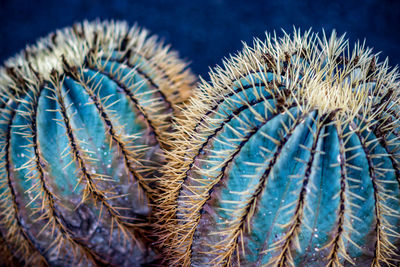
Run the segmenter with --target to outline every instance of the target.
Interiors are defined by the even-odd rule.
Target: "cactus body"
[[[162,229],[170,263],[180,266],[351,266],[383,266],[394,264],[399,255],[400,209],[399,128],[399,90],[396,70],[390,71],[386,62],[377,64],[370,50],[358,45],[350,55],[347,41],[333,34],[330,38],[320,38],[308,32],[303,35],[295,31],[293,38],[287,35],[280,39],[267,37],[266,43],[256,40],[253,48],[246,46],[242,52],[211,73],[211,83],[202,82],[186,111],[186,118],[181,120],[180,138],[175,141],[175,148],[165,169],[165,195],[160,201],[161,210],[159,215],[169,223]]]
[[[0,214],[1,246],[22,263],[35,266],[43,265],[58,266],[88,265],[139,266],[157,259],[156,251],[148,247],[149,239],[151,206],[157,193],[158,168],[165,160],[162,149],[166,147],[171,129],[170,121],[175,109],[185,98],[193,78],[185,69],[185,65],[168,48],[158,44],[155,37],[149,37],[147,32],[136,27],[130,28],[123,22],[84,23],[57,32],[42,40],[35,47],[28,47],[21,55],[9,60],[1,71],[0,86],[2,98],[0,163],[1,203]]]

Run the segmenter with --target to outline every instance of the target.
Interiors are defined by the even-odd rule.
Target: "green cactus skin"
[[[256,39],[253,47],[248,47],[212,72],[210,84],[202,81],[186,110],[184,118],[180,120],[180,132],[165,169],[165,192],[160,200],[159,217],[167,223],[160,229],[170,265],[187,266],[394,266],[399,255],[400,223],[399,110],[399,86],[397,69],[390,70],[387,61],[378,64],[371,50],[357,44],[351,54],[347,41],[333,33],[331,37],[320,38],[309,31],[303,34],[295,30],[293,37],[286,35],[278,39],[268,35],[265,42]]]
[[[152,224],[150,217],[154,200],[158,193],[159,167],[166,161],[162,148],[168,148],[168,141],[171,137],[171,119],[187,96],[194,78],[186,69],[186,64],[179,60],[176,53],[159,43],[156,37],[149,37],[147,31],[136,27],[130,28],[123,22],[97,22],[85,22],[52,34],[8,61],[0,71],[1,113],[0,122],[0,248],[6,265],[18,260],[22,264],[33,266],[138,266],[157,260],[157,251],[149,246]]]

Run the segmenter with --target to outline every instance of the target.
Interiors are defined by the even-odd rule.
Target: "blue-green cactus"
[[[158,169],[165,160],[163,148],[168,148],[167,142],[171,137],[171,118],[176,109],[185,98],[193,79],[175,53],[158,43],[155,37],[149,38],[147,32],[120,22],[96,22],[79,24],[55,33],[40,41],[36,46],[27,48],[21,55],[9,60],[1,70],[0,87],[1,96],[0,141],[0,247],[6,252],[23,264],[35,266],[109,265],[128,266],[139,266],[157,259],[156,252],[149,247],[151,224],[149,220],[154,199],[158,192]]]
[[[386,62],[378,64],[370,50],[357,45],[353,53],[349,54],[348,43],[341,37],[320,38],[308,32],[303,35],[296,31],[293,37],[286,35],[279,40],[268,36],[266,42],[255,41],[254,48],[247,47],[211,74],[211,83],[202,82],[186,111],[186,118],[180,121],[181,129],[169,162],[164,169],[166,180],[164,184],[165,192],[160,201],[159,217],[168,223],[160,229],[171,265],[184,266],[349,266],[379,266],[394,265],[399,256],[400,221],[399,112],[399,84],[396,70],[390,71]]]

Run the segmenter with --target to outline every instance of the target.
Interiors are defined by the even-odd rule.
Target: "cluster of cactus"
[[[400,173],[399,82],[397,69],[390,69],[387,61],[380,64],[369,49],[358,43],[350,54],[349,43],[334,33],[329,37],[295,30],[293,36],[285,34],[283,38],[267,36],[265,42],[258,40],[210,73],[211,82],[203,81],[192,90],[194,78],[177,55],[143,30],[119,22],[85,23],[52,34],[8,61],[0,71],[1,108],[0,113],[0,259],[5,265],[54,266],[138,266],[143,265],[192,266],[395,266],[400,259]]]

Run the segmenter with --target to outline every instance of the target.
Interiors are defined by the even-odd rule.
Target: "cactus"
[[[307,30],[304,34],[295,29],[293,36],[286,34],[281,38],[267,36],[265,42],[256,39],[252,48],[245,44],[244,50],[223,63],[224,67],[218,67],[210,72],[211,82],[202,81],[189,104],[182,119],[178,120],[179,129],[169,161],[164,168],[163,193],[159,200],[158,217],[166,224],[159,229],[170,265],[187,266],[394,266],[399,257],[400,237],[400,196],[399,85],[397,68],[389,68],[387,60],[380,64],[370,49],[359,43],[351,50],[344,36],[333,35],[320,37]]]
[[[0,73],[1,110],[0,123],[0,242],[1,259],[5,265],[17,262],[31,266],[136,266],[157,261],[158,251],[150,246],[152,225],[150,217],[154,200],[158,193],[159,168],[165,161],[163,149],[168,149],[168,141],[171,137],[171,118],[189,95],[193,77],[186,68],[186,64],[177,58],[177,54],[159,42],[155,36],[149,37],[148,32],[137,27],[129,28],[125,22],[98,22],[86,22],[55,32],[6,62]]]

